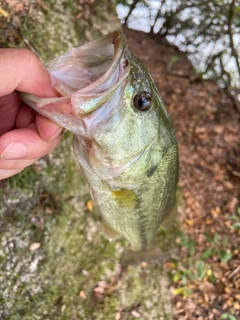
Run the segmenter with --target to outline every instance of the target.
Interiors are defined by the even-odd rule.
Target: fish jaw
[[[19,92],[19,97],[39,113],[57,123],[77,135],[86,136],[84,125],[82,118],[95,110],[104,104],[114,93],[128,75],[129,69],[125,62],[128,51],[125,36],[119,31],[115,31],[103,37],[81,46],[73,49],[48,63],[46,65],[51,75],[56,78],[56,84],[55,88],[59,93],[59,97],[47,98],[42,98],[26,93]]]

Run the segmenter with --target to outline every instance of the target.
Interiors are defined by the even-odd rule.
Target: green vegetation
[[[145,264],[129,269],[120,283],[114,284],[113,279],[118,272],[118,260],[123,249],[126,244],[122,238],[112,244],[103,238],[98,217],[94,207],[93,212],[87,187],[74,160],[71,149],[71,135],[67,133],[61,145],[48,157],[37,162],[35,166],[9,180],[7,189],[1,190],[1,197],[6,204],[1,211],[1,247],[0,251],[1,271],[0,281],[1,285],[0,304],[1,319],[76,319],[113,319],[117,312],[121,313],[124,319],[133,319],[132,314],[141,314],[144,318],[158,316],[159,312],[165,319],[169,319],[171,309],[165,292],[167,283],[163,270],[158,264],[149,266]],[[108,292],[101,297],[96,296],[94,289],[100,280],[108,284]]]
[[[225,313],[221,315],[220,320],[226,319],[229,320],[236,320],[238,319],[234,316],[228,313]]]
[[[105,0],[95,1],[59,0],[47,0],[43,1],[33,1],[17,3],[12,4],[6,0],[1,3],[1,8],[6,12],[7,16],[0,15],[0,48],[7,47],[26,47],[35,52],[42,61],[47,61],[58,55],[63,53],[72,47],[77,46],[87,40],[91,40],[109,32],[114,30],[121,28],[120,23],[116,16],[115,1],[109,1]]]

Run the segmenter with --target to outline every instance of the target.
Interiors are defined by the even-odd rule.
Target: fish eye
[[[152,99],[149,93],[145,91],[143,91],[139,93],[134,97],[133,103],[134,101],[134,105],[138,110],[142,111],[146,111],[150,109],[152,104]]]

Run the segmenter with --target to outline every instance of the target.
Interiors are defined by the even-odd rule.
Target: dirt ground
[[[157,36],[153,36],[124,28],[125,33],[131,50],[145,63],[157,85],[160,93],[174,123],[179,143],[180,167],[180,176],[179,185],[182,189],[185,206],[185,210],[179,210],[179,217],[184,233],[195,240],[197,247],[195,255],[199,256],[208,249],[209,255],[207,261],[210,265],[209,274],[214,274],[214,281],[210,281],[208,276],[199,281],[193,281],[191,285],[192,294],[188,296],[174,295],[172,298],[176,319],[219,319],[224,313],[226,320],[231,315],[240,320],[240,267],[239,228],[232,228],[232,219],[238,223],[240,217],[236,210],[240,205],[240,116],[234,108],[230,100],[213,81],[202,81],[197,78],[191,65],[186,56]],[[220,258],[221,254],[232,255],[224,264]],[[183,249],[180,256],[184,260],[188,253]],[[176,281],[175,286],[178,287],[182,284]],[[223,245],[226,251],[221,251]],[[212,237],[216,240],[211,242]]]

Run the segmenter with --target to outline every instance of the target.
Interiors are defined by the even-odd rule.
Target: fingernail
[[[56,88],[58,85],[62,83],[62,81],[58,78],[54,76],[50,73],[49,72],[50,77],[51,85],[55,92],[56,90],[57,94],[59,94]]]
[[[12,159],[17,159],[21,158],[27,154],[27,148],[23,143],[19,142],[12,142],[5,148],[0,157],[2,158],[0,159],[7,159],[5,160]]]
[[[59,137],[59,135],[63,130],[62,126],[61,128],[60,126],[56,131],[51,137],[49,140],[49,141],[55,139],[58,135]]]

